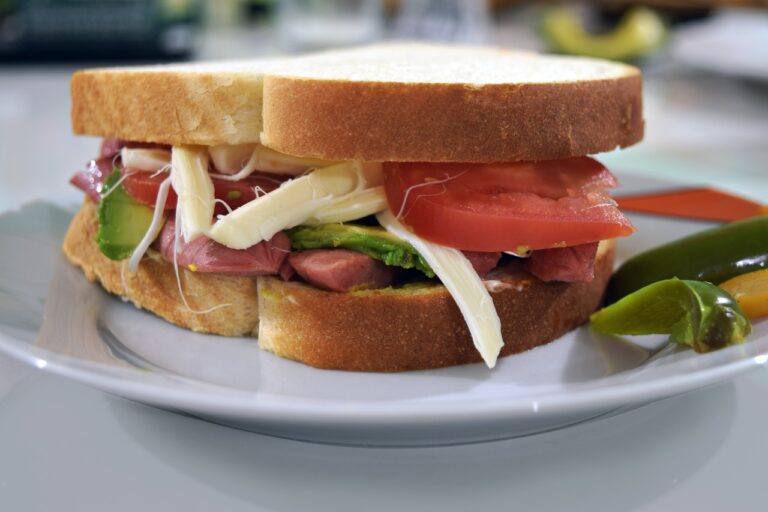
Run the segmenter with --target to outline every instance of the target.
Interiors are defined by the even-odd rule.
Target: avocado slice
[[[554,50],[563,53],[615,60],[627,61],[641,57],[653,51],[663,43],[666,37],[666,26],[659,14],[648,8],[636,7],[626,12],[617,25],[612,31],[602,34],[590,34],[583,27],[577,16],[570,10],[564,7],[545,10],[541,25],[542,33]]]
[[[136,201],[130,197],[119,182],[121,174],[116,168],[106,181],[97,211],[99,227],[97,234],[96,241],[101,252],[111,260],[121,260],[129,258],[146,233],[152,221],[153,209]]]
[[[420,271],[430,278],[436,275],[421,255],[408,243],[392,235],[382,228],[348,224],[322,224],[313,226],[297,226],[286,231],[294,250],[303,250],[323,248],[343,248],[363,253],[388,265],[401,267],[407,269],[415,269]]]

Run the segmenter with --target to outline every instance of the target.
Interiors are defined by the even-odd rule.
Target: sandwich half
[[[108,290],[186,329],[229,336],[257,336],[261,348],[316,367],[364,371],[406,371],[484,361],[491,368],[498,358],[546,343],[585,322],[601,301],[613,264],[613,239],[634,231],[606,191],[616,185],[615,176],[589,155],[635,144],[643,135],[641,76],[635,67],[598,60],[547,56],[497,49],[406,44],[376,46],[292,58],[230,63],[99,69],[77,72],[72,79],[72,126],[76,133],[104,137],[100,154],[71,180],[87,194],[63,241],[65,257]]]

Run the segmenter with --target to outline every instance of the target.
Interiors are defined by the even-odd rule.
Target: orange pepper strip
[[[718,286],[726,291],[736,299],[746,315],[751,319],[768,316],[768,269],[765,269],[740,275],[722,283]]]

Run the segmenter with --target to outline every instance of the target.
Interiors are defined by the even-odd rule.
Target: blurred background
[[[69,175],[93,155],[98,141],[70,134],[68,84],[72,71],[81,67],[184,60],[242,59],[280,53],[297,53],[385,40],[410,39],[493,45],[622,60],[641,66],[645,75],[646,141],[636,147],[601,158],[619,173],[634,173],[689,182],[714,183],[757,200],[768,201],[768,0],[707,1],[661,0],[646,2],[611,1],[571,3],[481,0],[0,0],[0,207],[34,198],[77,199],[77,193],[66,186]]]

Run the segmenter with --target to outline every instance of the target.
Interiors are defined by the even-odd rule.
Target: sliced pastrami
[[[501,257],[501,252],[488,252],[466,251],[462,251],[465,257],[469,260],[477,274],[482,278],[486,276],[492,269],[496,267]]]
[[[119,139],[113,139],[107,138],[102,140],[100,147],[100,157],[105,158],[112,158],[120,152],[129,142]]]
[[[594,267],[598,244],[598,242],[569,247],[538,250],[532,252],[530,257],[525,260],[526,269],[536,277],[544,281],[581,282],[590,282],[594,277]]]
[[[295,274],[296,276],[296,271],[292,266],[288,257],[283,262],[279,270],[279,274],[281,278],[285,281],[290,281]]]
[[[176,254],[176,260],[179,265],[198,272],[218,273],[231,275],[248,276],[275,274],[280,273],[290,251],[290,241],[284,233],[279,232],[269,240],[263,241],[243,250],[237,250],[229,248],[206,237],[200,237],[189,243],[180,241]],[[175,221],[171,218],[166,223],[154,246],[158,250],[170,261],[174,261]]]
[[[314,249],[289,254],[289,263],[303,279],[316,287],[332,291],[344,292],[359,289],[382,288],[391,285],[397,270],[362,253],[344,249]]]
[[[91,160],[87,165],[86,170],[76,172],[74,176],[70,179],[70,183],[84,192],[97,204],[100,200],[100,195],[104,184],[114,167],[113,157],[102,157],[96,160]]]

